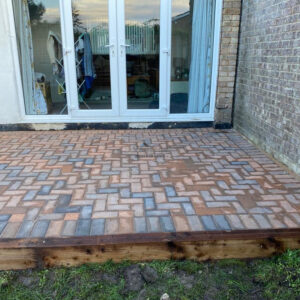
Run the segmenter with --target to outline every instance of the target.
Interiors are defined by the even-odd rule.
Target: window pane
[[[79,106],[82,109],[112,109],[112,104],[111,92],[110,61],[109,34],[109,21],[108,0],[89,1],[85,0],[72,0],[72,8],[75,48]]]
[[[159,61],[160,39],[160,0],[125,0],[125,24],[126,46],[126,54],[127,90],[127,105],[128,109],[159,109]]]
[[[59,4],[59,0],[29,0],[27,1],[13,0],[13,4],[19,57],[25,102],[26,115],[59,114],[67,114],[67,106],[65,84],[65,77],[63,56],[62,52],[61,31]]]
[[[189,0],[173,0],[172,9],[172,45],[171,68],[171,88],[170,113],[209,113],[210,97],[212,63],[214,24],[214,12],[215,0],[203,0],[199,1]]]

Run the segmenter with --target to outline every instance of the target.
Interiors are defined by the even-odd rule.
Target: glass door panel
[[[25,113],[28,115],[51,115],[68,114],[66,91],[65,64],[62,35],[60,1],[58,0],[49,1],[45,0],[33,1],[27,1],[13,0],[12,3],[14,14],[18,48],[18,52],[20,65],[24,99],[25,103]]]
[[[109,0],[88,1],[84,0],[72,0],[72,12],[74,40],[77,85],[78,105],[81,110],[111,110],[113,105],[112,101],[111,66],[111,56],[115,57],[115,46],[110,35],[110,22],[117,22],[114,20],[109,20]]]
[[[172,0],[172,30],[171,37],[172,41],[171,52],[171,56],[170,113],[173,114],[210,113],[210,102],[212,75],[214,40],[215,10],[216,0]]]
[[[159,88],[160,66],[160,0],[125,0],[125,43],[119,46],[126,49],[126,71],[127,109],[135,110],[146,109],[148,110],[159,109]]]

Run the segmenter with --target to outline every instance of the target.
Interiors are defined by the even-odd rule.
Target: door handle
[[[123,56],[125,51],[122,49],[130,47],[133,45],[125,44],[120,44],[121,48],[122,46],[121,51],[121,56]]]
[[[114,51],[115,44],[110,44],[106,45],[103,47],[111,49],[111,54],[114,58],[115,54],[115,49]]]
[[[170,55],[170,49],[163,49],[162,52],[168,55],[169,57]]]

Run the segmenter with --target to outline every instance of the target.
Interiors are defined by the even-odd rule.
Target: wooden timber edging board
[[[111,259],[117,263],[123,260],[140,261],[175,259],[191,259],[199,261],[230,258],[251,258],[266,257],[283,252],[289,249],[300,249],[300,228],[298,229],[255,230],[222,232],[224,231],[204,232],[161,233],[139,234],[113,235],[89,237],[78,237],[35,239],[0,239],[0,270],[26,269],[40,267],[74,266],[86,263],[101,263]]]

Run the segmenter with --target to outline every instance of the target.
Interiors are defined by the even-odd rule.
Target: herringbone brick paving
[[[234,130],[219,131],[212,129],[172,129],[166,130],[73,131],[47,132],[0,132],[0,232],[2,238],[59,237],[125,233],[251,229],[288,228],[300,227],[300,181],[244,139]]]

